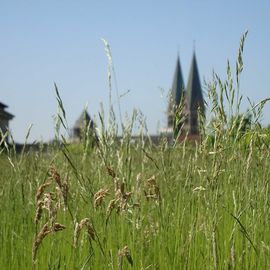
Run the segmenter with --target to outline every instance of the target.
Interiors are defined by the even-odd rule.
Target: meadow
[[[145,129],[142,122],[141,139],[133,142],[131,138],[133,127],[139,117],[136,113],[131,120],[124,125],[123,140],[116,140],[117,126],[113,120],[106,126],[100,114],[101,124],[98,141],[92,136],[87,128],[82,143],[76,145],[68,143],[61,134],[59,126],[66,127],[66,114],[57,88],[57,98],[59,106],[58,123],[55,136],[62,142],[45,151],[41,147],[40,151],[17,153],[12,143],[8,145],[2,141],[0,163],[0,269],[201,269],[270,269],[270,207],[269,202],[270,152],[269,148],[270,138],[269,131],[258,124],[266,100],[250,105],[250,109],[244,114],[239,113],[241,98],[238,87],[243,66],[242,56],[245,36],[242,37],[238,54],[235,77],[231,73],[230,63],[227,67],[227,77],[223,83],[217,74],[213,74],[213,80],[206,85],[209,97],[209,110],[213,119],[207,123],[201,118],[201,141],[194,143],[185,141],[169,144],[164,137],[157,146],[152,144],[145,133]],[[110,119],[115,119],[112,111]]]

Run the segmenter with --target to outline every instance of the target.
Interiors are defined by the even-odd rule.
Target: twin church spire
[[[204,115],[205,108],[204,107],[204,101],[201,86],[195,52],[194,50],[188,80],[187,86],[185,89],[182,73],[179,56],[177,58],[176,67],[174,75],[169,104],[168,109],[168,128],[170,129],[183,130],[181,131],[193,135],[199,134],[199,121],[198,117],[200,113]],[[181,107],[180,114],[182,115],[177,114],[177,109],[178,111]],[[176,119],[176,117],[180,117],[180,119]]]
[[[176,135],[180,134],[185,136],[188,135],[191,140],[196,140],[199,133],[199,116],[200,114],[204,116],[205,111],[204,102],[201,86],[195,51],[194,51],[191,63],[187,85],[185,86],[181,68],[180,59],[178,54],[175,71],[174,74],[167,114],[167,127],[161,133],[171,139],[172,135]],[[82,137],[81,131],[83,130],[89,125],[90,129],[94,131],[94,124],[87,112],[84,112],[75,124],[72,135],[80,141]]]

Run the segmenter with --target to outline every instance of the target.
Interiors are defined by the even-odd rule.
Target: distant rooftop
[[[8,106],[1,102],[0,103],[0,117],[6,119],[10,120],[14,118],[14,115],[10,114],[9,112],[5,111],[5,108],[9,107]]]
[[[0,103],[0,108],[4,108],[3,109],[8,107],[8,106],[1,102]]]
[[[82,113],[75,123],[74,127],[72,128],[76,129],[80,129],[83,128],[90,123],[90,125],[91,127],[93,122],[90,116],[87,111],[83,111]]]

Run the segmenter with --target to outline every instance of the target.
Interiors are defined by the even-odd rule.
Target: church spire
[[[204,110],[204,103],[202,91],[201,86],[198,69],[195,51],[194,51],[190,70],[187,87],[187,104],[190,111],[197,110],[199,106],[203,112]]]
[[[198,115],[199,111],[204,114],[205,109],[204,106],[204,102],[201,85],[199,75],[196,57],[195,53],[195,49],[194,51],[191,66],[188,81],[186,92],[186,100],[187,108],[189,116],[189,129],[191,134],[197,134],[198,132]]]
[[[171,97],[174,103],[174,105],[179,105],[183,90],[184,90],[184,82],[182,74],[182,72],[181,68],[179,55],[178,54],[177,60],[175,72],[172,86],[171,93]]]
[[[180,103],[181,98],[183,94],[184,88],[184,82],[183,78],[182,73],[179,56],[179,52],[178,55],[176,65],[171,92],[169,103],[168,112],[168,127],[173,127],[174,117],[175,109]]]

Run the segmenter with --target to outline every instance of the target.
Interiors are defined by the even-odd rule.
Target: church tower
[[[180,105],[181,98],[183,97],[184,91],[184,82],[183,78],[182,73],[179,56],[178,55],[177,59],[175,71],[173,79],[173,82],[170,95],[169,98],[169,102],[167,114],[168,117],[167,124],[168,129],[173,129],[174,127],[175,115],[177,107]]]
[[[200,112],[203,116],[205,112],[204,101],[201,86],[195,52],[193,54],[188,81],[186,89],[184,87],[184,83],[181,68],[179,57],[177,58],[177,62],[171,92],[171,96],[169,102],[167,115],[168,117],[167,129],[172,131],[176,128],[177,133],[180,129],[183,136],[187,134],[192,136],[195,135],[199,135],[199,121],[198,117]],[[183,108],[181,118],[178,127],[175,127],[175,118],[176,110],[181,103],[181,99],[183,103]]]
[[[201,85],[199,75],[195,51],[194,51],[190,70],[187,87],[186,92],[186,109],[187,121],[186,121],[188,133],[192,135],[196,135],[199,134],[199,120],[198,118],[200,113],[204,116],[205,111],[204,102]]]

